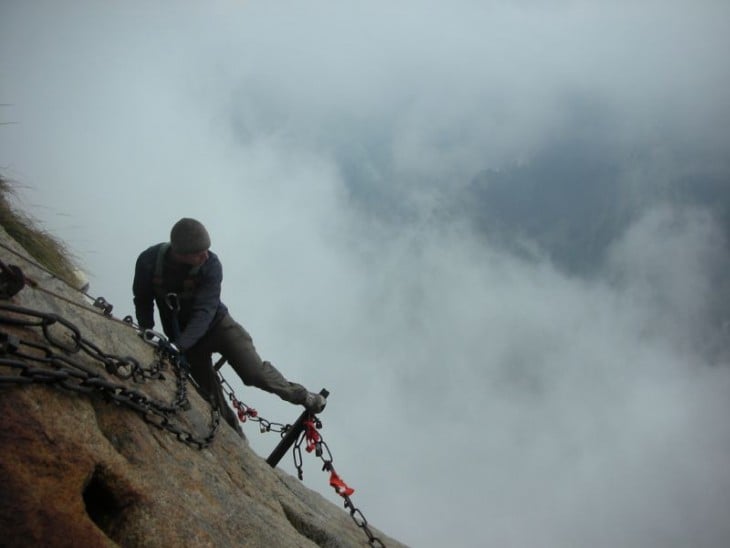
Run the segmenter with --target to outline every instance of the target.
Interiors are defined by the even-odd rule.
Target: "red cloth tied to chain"
[[[303,421],[305,431],[306,441],[306,451],[311,452],[316,449],[317,445],[321,440],[320,436],[316,429],[314,419],[310,418]]]
[[[258,413],[255,409],[249,407],[244,404],[236,399],[236,398],[231,396],[230,398],[236,410],[238,418],[242,423],[245,423],[248,417],[254,418],[257,417]]]
[[[344,497],[349,496],[353,494],[355,490],[347,485],[332,468],[329,473],[331,473],[329,482],[330,484],[340,496]]]

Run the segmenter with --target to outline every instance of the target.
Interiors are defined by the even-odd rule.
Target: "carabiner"
[[[169,292],[165,298],[165,302],[169,308],[172,312],[176,313],[180,311],[180,303],[179,296],[173,292]]]
[[[105,316],[111,316],[111,314],[113,309],[113,305],[100,296],[101,297],[96,298],[93,304],[94,307],[101,309]]]
[[[145,343],[158,348],[163,341],[167,342],[166,337],[162,334],[152,329],[145,329],[141,335]]]

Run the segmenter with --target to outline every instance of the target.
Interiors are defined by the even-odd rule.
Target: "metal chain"
[[[305,427],[295,444],[293,450],[294,463],[297,470],[299,479],[303,480],[303,472],[302,468],[303,462],[301,448],[303,441],[307,440],[306,451],[310,452],[314,451],[316,456],[322,460],[323,464],[322,470],[330,472],[330,484],[344,500],[344,506],[349,512],[355,524],[362,529],[368,538],[369,545],[385,548],[383,541],[372,533],[367,520],[361,510],[356,507],[350,497],[354,490],[346,485],[335,471],[331,451],[319,432],[322,427],[321,419],[313,416],[309,421],[305,421]]]
[[[24,261],[63,283],[73,290],[82,294],[93,301],[96,299],[90,295],[85,290],[80,289],[70,282],[52,271],[37,261],[15,250],[4,243],[0,242],[0,247],[11,253]]]
[[[76,287],[66,279],[60,277],[39,263],[20,253],[0,242],[0,246],[24,261],[45,272],[65,285],[72,290],[81,294],[92,301],[91,306],[80,303],[44,287],[34,279],[24,274],[22,270],[14,265],[7,265],[0,261],[4,275],[14,277],[21,286],[14,288],[17,293],[25,284],[34,289],[45,293],[57,299],[79,308],[105,317],[110,320],[132,327],[138,328],[130,314],[121,319],[112,316],[113,305],[103,297],[94,297],[85,291]]]
[[[209,432],[203,437],[198,437],[171,421],[171,416],[189,407],[186,388],[187,376],[173,356],[158,352],[152,365],[144,369],[135,358],[117,356],[103,352],[98,346],[82,336],[78,328],[67,320],[55,314],[41,312],[26,308],[0,303],[0,310],[12,313],[16,316],[0,315],[0,323],[25,328],[40,328],[46,343],[23,340],[16,336],[0,331],[0,365],[16,370],[18,374],[0,376],[0,385],[37,383],[58,386],[65,389],[85,394],[98,393],[116,404],[137,411],[147,423],[175,435],[178,440],[192,447],[203,449],[212,443],[220,423],[220,415],[217,410],[211,410],[211,422]],[[111,381],[71,356],[85,353],[93,360],[102,364],[107,372],[123,380],[131,378],[137,382],[143,382],[148,379],[165,379],[161,372],[166,368],[165,362],[169,360],[174,366],[176,377],[176,398],[170,403],[158,401],[121,383]],[[51,326],[60,326],[65,330],[59,334],[52,331]]]
[[[364,531],[368,538],[369,545],[385,548],[385,544],[377,537],[371,531],[367,520],[361,510],[356,507],[349,496],[355,491],[348,487],[337,474],[333,465],[333,459],[330,449],[318,431],[322,426],[321,420],[317,416],[312,416],[304,422],[305,427],[292,448],[293,456],[299,480],[303,480],[303,461],[301,447],[303,440],[307,440],[306,452],[315,451],[315,455],[321,459],[323,463],[322,471],[330,471],[330,484],[344,500],[344,506],[349,512],[355,524]],[[260,423],[261,433],[270,432],[280,432],[282,437],[292,428],[291,424],[273,423],[260,417],[255,409],[238,400],[231,386],[218,370],[218,377],[224,392],[236,410],[239,419],[242,423],[248,420]]]
[[[240,422],[244,423],[248,420],[259,423],[260,433],[266,433],[270,432],[279,433],[282,437],[291,429],[291,424],[287,424],[276,422],[272,422],[258,415],[258,411],[237,399],[233,389],[219,371],[217,374],[224,393],[236,411]]]

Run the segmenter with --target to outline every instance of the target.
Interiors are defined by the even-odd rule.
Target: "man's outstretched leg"
[[[213,336],[215,340],[216,350],[225,357],[244,383],[275,394],[287,401],[294,404],[303,405],[315,413],[321,412],[327,402],[323,396],[309,392],[305,387],[300,384],[288,381],[277,368],[267,361],[262,361],[255,348],[251,337],[245,329],[228,315],[214,328]]]

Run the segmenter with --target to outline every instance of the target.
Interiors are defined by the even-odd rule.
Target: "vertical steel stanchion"
[[[281,459],[296,441],[304,428],[304,421],[311,415],[309,411],[305,410],[299,417],[292,427],[288,430],[282,439],[269,456],[266,461],[271,467],[276,467]],[[329,392],[324,388],[318,393],[326,398],[329,396]]]

